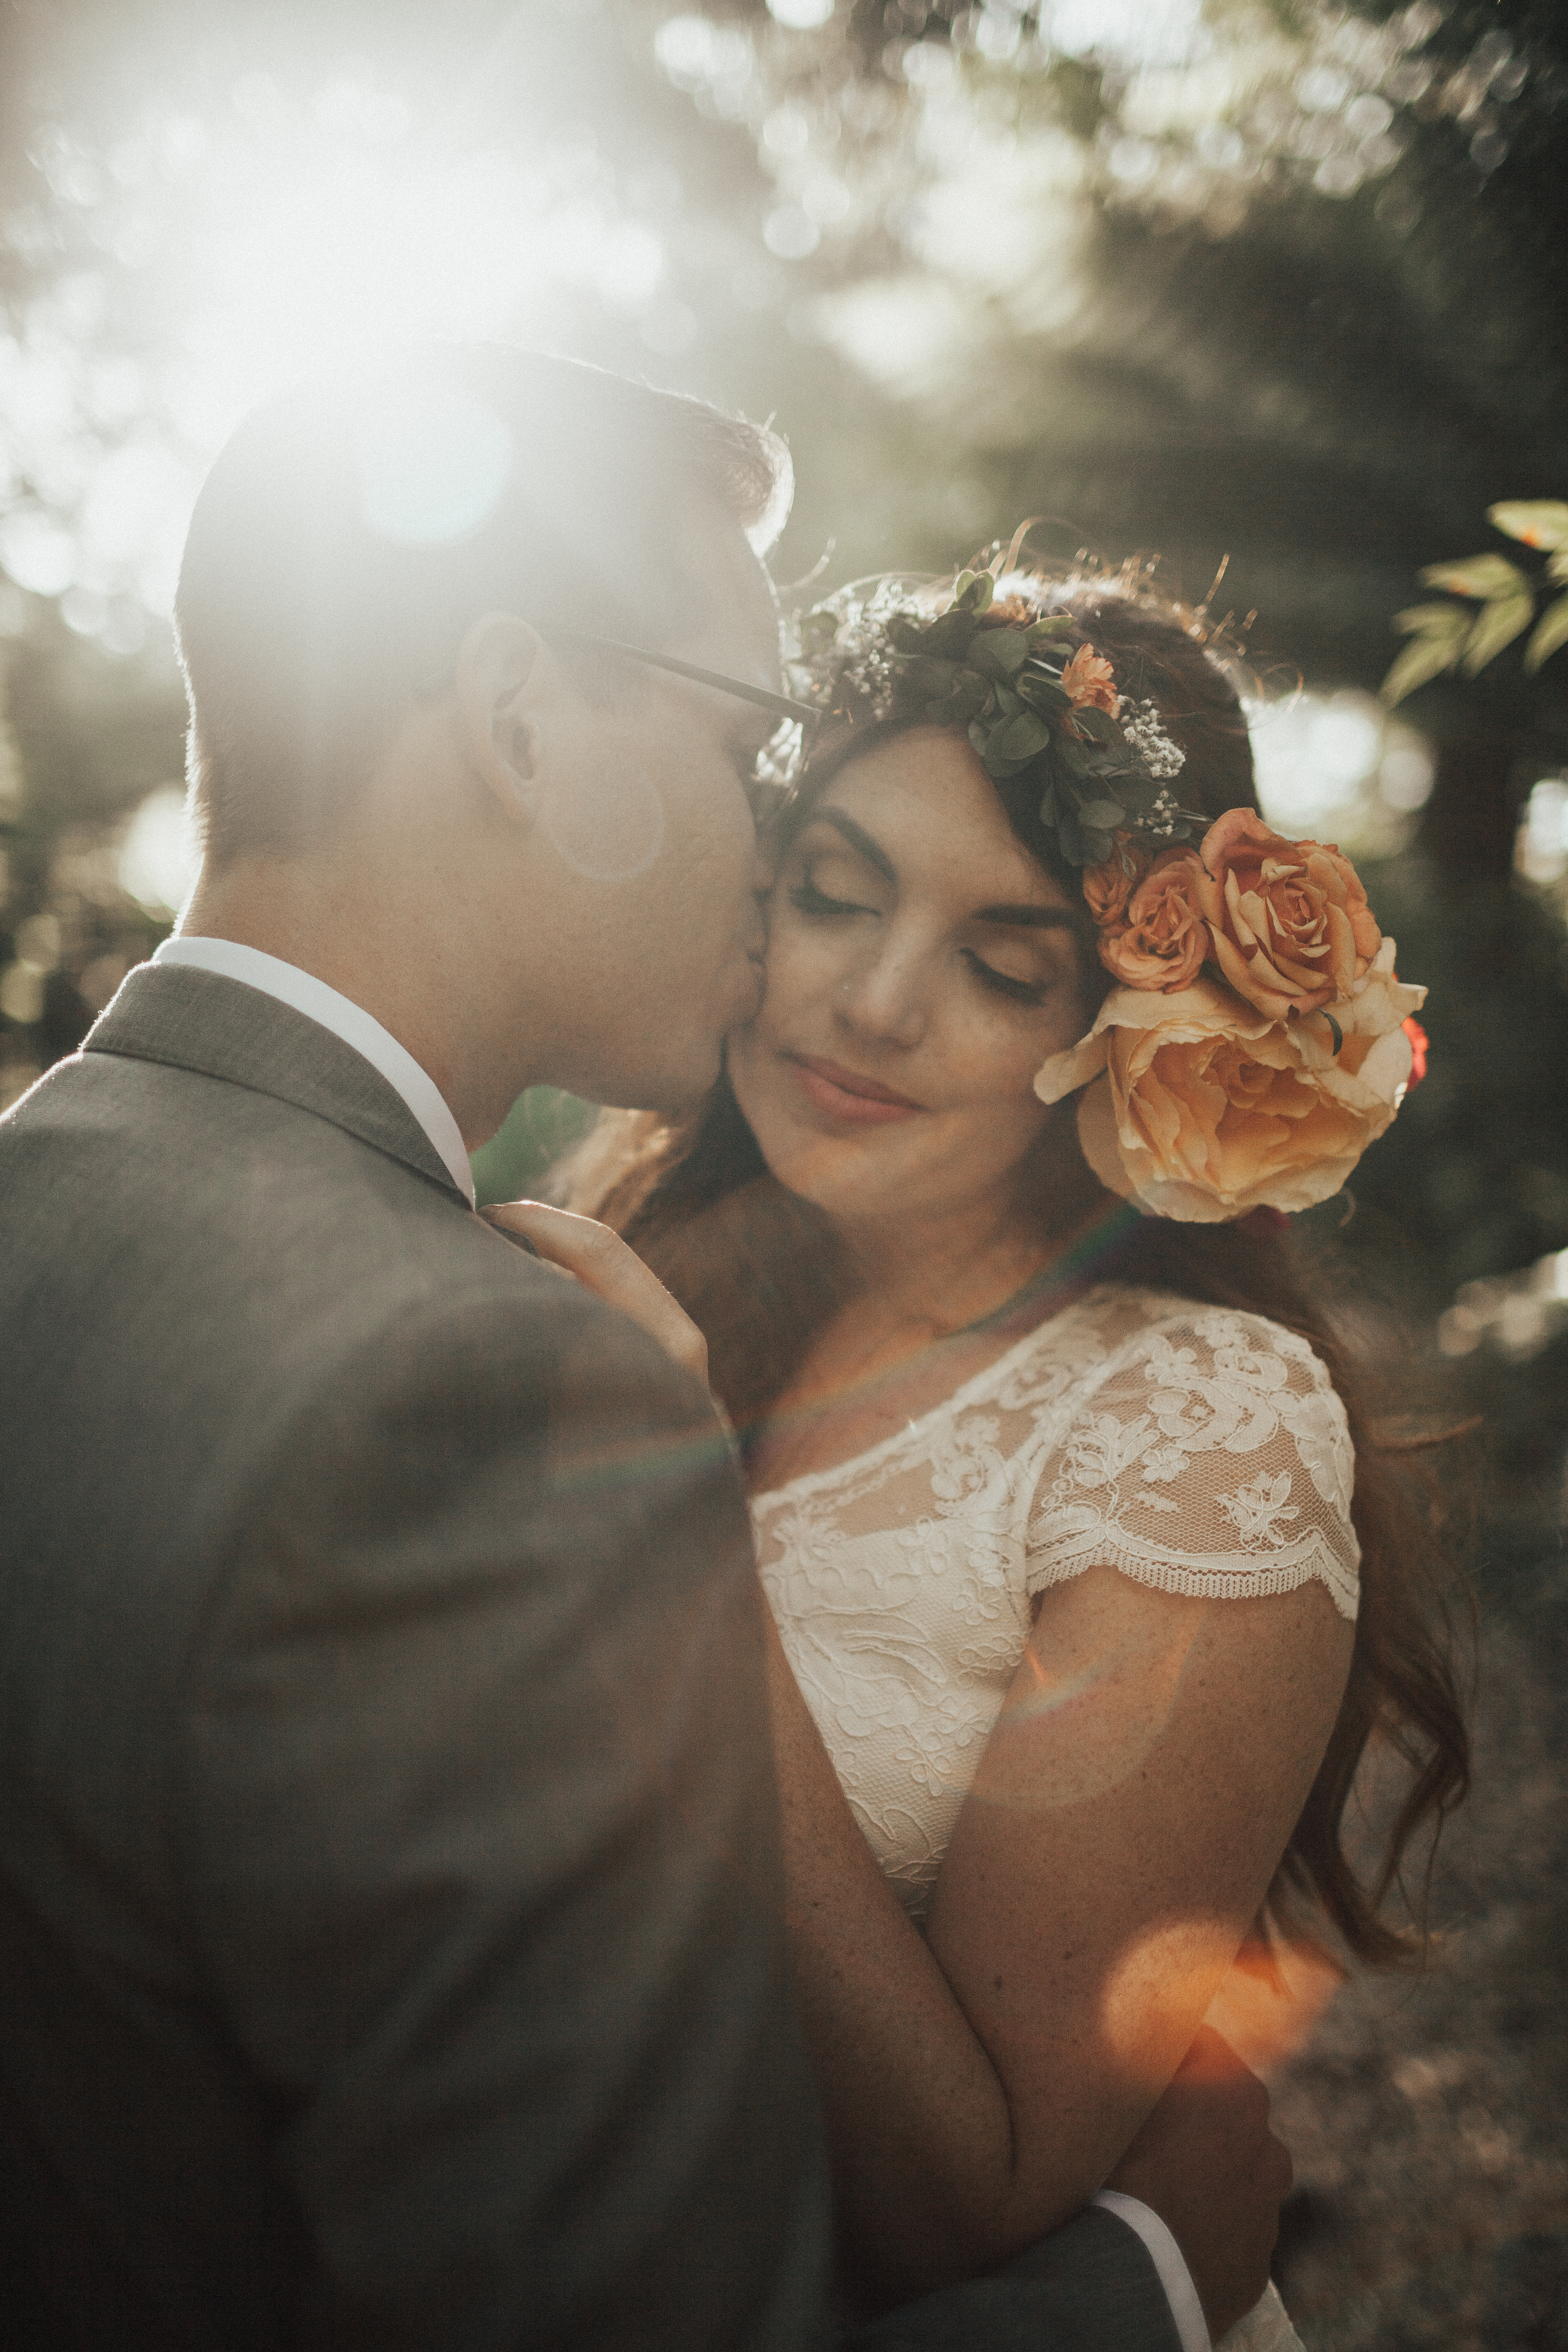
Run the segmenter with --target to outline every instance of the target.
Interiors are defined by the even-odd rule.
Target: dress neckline
[[[762,1490],[748,1498],[752,1514],[773,1507],[786,1497],[810,1493],[850,1472],[861,1472],[921,1433],[940,1416],[963,1409],[984,1393],[987,1384],[995,1381],[1038,1341],[1043,1332],[1060,1328],[1108,1286],[1099,1283],[1031,1326],[1016,1342],[950,1393],[872,1445],[835,1464],[801,1473],[778,1486]]]

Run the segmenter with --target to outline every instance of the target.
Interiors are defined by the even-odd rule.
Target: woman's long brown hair
[[[1103,1280],[1163,1290],[1202,1304],[1259,1314],[1302,1337],[1323,1363],[1344,1406],[1357,1461],[1352,1516],[1362,1550],[1361,1602],[1349,1680],[1328,1748],[1269,1892],[1268,1912],[1281,1931],[1320,1942],[1325,1918],[1356,1958],[1385,1967],[1418,1955],[1425,1937],[1380,1916],[1411,1843],[1425,1823],[1436,1830],[1469,1787],[1468,1736],[1457,1660],[1464,1593],[1456,1565],[1452,1484],[1439,1470],[1439,1453],[1394,1437],[1371,1406],[1371,1367],[1358,1359],[1326,1297],[1334,1276],[1321,1241],[1244,1222],[1206,1226],[1138,1216],[1119,1204],[1061,1286],[1061,1299]],[[853,1281],[847,1257],[826,1217],[771,1176],[726,1079],[695,1118],[671,1126],[652,1115],[611,1114],[576,1157],[568,1176],[570,1202],[620,1228],[709,1338],[710,1380],[744,1441],[764,1420]],[[1165,730],[1187,755],[1180,781],[1183,803],[1210,814],[1257,801],[1246,721],[1226,671],[1205,652],[1184,612],[1102,587],[1065,591],[1041,580],[1023,595],[1024,612],[1068,609],[1086,639],[1111,658],[1121,692],[1157,700]],[[1362,1759],[1375,1734],[1408,1765],[1410,1783],[1372,1866],[1359,1869],[1346,1847],[1346,1814]],[[896,710],[889,721],[851,715],[826,759],[816,762],[781,825],[784,838],[796,830],[832,773],[859,750],[912,722]],[[1017,837],[1077,895],[1078,876],[1061,866],[1031,807],[1015,804],[1000,793]],[[1085,917],[1084,950],[1092,961],[1092,927]]]

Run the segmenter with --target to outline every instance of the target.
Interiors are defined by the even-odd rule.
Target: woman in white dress
[[[1255,810],[1247,730],[1225,668],[1148,593],[1002,572],[848,593],[806,621],[794,684],[827,714],[819,742],[777,826],[765,1003],[703,1115],[685,1127],[617,1115],[580,1161],[574,1203],[620,1226],[708,1337],[713,1385],[742,1434],[776,1643],[773,1688],[796,1967],[827,2111],[848,2278],[866,2301],[898,2300],[992,2265],[1072,2214],[1113,2174],[1249,1938],[1319,1933],[1376,1963],[1403,1948],[1342,1852],[1340,1817],[1374,1725],[1417,1763],[1395,1847],[1464,1786],[1465,1736],[1441,1630],[1432,1536],[1371,1444],[1350,1368],[1305,1289],[1281,1211],[1331,1194],[1405,1089],[1414,1005],[1342,858],[1288,874]],[[1245,2340],[1293,2341],[1274,2305]]]

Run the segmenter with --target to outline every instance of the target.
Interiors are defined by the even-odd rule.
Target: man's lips
[[[785,1056],[795,1066],[802,1092],[815,1108],[845,1123],[863,1125],[889,1124],[922,1114],[924,1107],[875,1081],[826,1059],[793,1055]]]

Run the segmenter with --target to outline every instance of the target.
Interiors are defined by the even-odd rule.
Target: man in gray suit
[[[645,1333],[476,1217],[467,1159],[525,1086],[543,1081],[619,1104],[679,1105],[711,1083],[723,1033],[755,1003],[758,941],[746,777],[779,714],[775,612],[757,555],[782,474],[777,445],[710,410],[563,362],[474,347],[425,358],[372,393],[289,397],[241,428],[197,504],[179,592],[204,869],[179,937],[132,974],[84,1045],[0,1121],[0,1912],[5,2340],[79,2352],[805,2347],[823,2339],[826,2225],[819,2128],[785,1984],[755,1586],[741,1488],[704,1390]],[[865,2344],[1188,2352],[1257,2294],[1282,2184],[1256,2084],[1173,2090],[1123,2181],[1139,2198],[1084,2216],[1002,2274],[879,2322]]]

